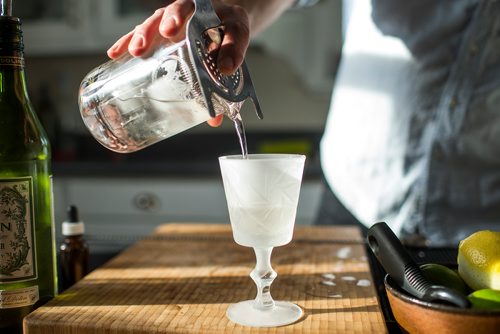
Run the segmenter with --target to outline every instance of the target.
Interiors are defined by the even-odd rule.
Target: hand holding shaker
[[[217,53],[222,41],[223,33],[220,20],[211,6],[211,0],[194,0],[195,10],[187,25],[185,40],[175,43],[167,40],[147,57],[133,57],[127,54],[116,60],[110,61],[92,70],[82,81],[79,93],[79,106],[83,121],[94,137],[108,149],[122,153],[134,152],[188,129],[220,114],[224,114],[231,119],[239,118],[239,112],[244,101],[250,97],[254,104],[258,117],[262,118],[260,106],[245,62],[233,75],[225,76],[220,73],[216,65]]]

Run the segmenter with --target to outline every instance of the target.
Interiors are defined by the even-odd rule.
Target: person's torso
[[[395,231],[405,234],[418,232],[424,234],[433,244],[454,243],[473,230],[489,228],[500,222],[500,132],[500,91],[500,4],[493,1],[379,0],[372,1],[373,8],[364,0],[356,2],[347,34],[337,81],[333,94],[331,111],[322,144],[323,169],[337,196],[361,221],[368,225],[382,219],[387,221]]]

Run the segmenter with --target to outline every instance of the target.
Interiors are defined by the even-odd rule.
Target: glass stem
[[[274,301],[272,298],[270,291],[270,287],[272,283],[277,276],[277,273],[273,269],[271,265],[271,254],[274,247],[268,247],[264,248],[253,248],[256,256],[256,267],[252,271],[250,275],[257,287],[257,295],[255,299],[254,307],[261,310],[266,310],[274,307]]]

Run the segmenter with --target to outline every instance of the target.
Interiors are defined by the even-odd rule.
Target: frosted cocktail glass
[[[253,248],[256,256],[256,266],[250,275],[257,286],[257,297],[253,300],[249,300],[230,305],[226,314],[230,320],[241,325],[257,327],[269,327],[280,326],[292,323],[301,318],[303,314],[302,309],[293,303],[282,301],[274,301],[270,293],[270,287],[277,274],[271,266],[271,255],[273,248],[287,244],[292,240],[294,226],[305,160],[305,156],[290,154],[250,154],[245,158],[241,155],[219,157],[219,160],[234,240],[240,245]]]

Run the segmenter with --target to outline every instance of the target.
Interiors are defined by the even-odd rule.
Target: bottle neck
[[[24,70],[25,64],[23,52],[23,40],[22,36],[21,23],[19,19],[11,16],[0,16],[0,93],[5,93],[9,89],[15,88],[16,97],[21,98],[27,95],[26,84]]]
[[[7,161],[43,161],[44,163],[50,159],[50,147],[47,137],[39,120],[31,105],[28,94],[24,71],[23,42],[22,36],[21,23],[19,19],[11,16],[0,16],[0,143],[0,163]]]
[[[7,56],[0,52],[0,94],[5,93],[11,93],[12,89],[16,90],[15,91],[15,95],[19,100],[27,96],[27,87],[25,78],[24,65],[24,60],[22,52],[20,52],[17,54]]]

